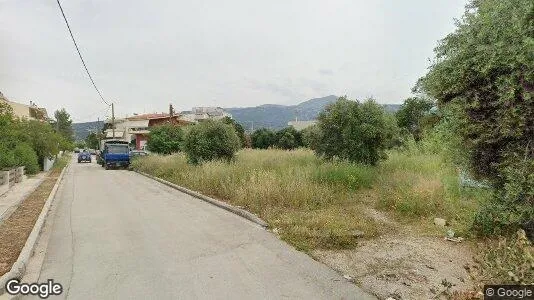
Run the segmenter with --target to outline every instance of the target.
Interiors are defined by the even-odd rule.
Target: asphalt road
[[[302,253],[295,250],[259,226],[231,213],[185,194],[136,173],[124,170],[105,170],[96,164],[79,164],[74,161],[66,173],[56,197],[54,218],[38,282],[54,279],[65,287],[61,298],[80,299],[343,299],[373,299],[333,270]]]

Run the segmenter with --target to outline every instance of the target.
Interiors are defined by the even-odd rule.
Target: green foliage
[[[169,124],[157,126],[152,129],[148,137],[147,143],[148,149],[156,153],[165,154],[169,154],[181,151],[184,138],[184,132],[180,126]]]
[[[321,134],[319,126],[315,125],[313,125],[308,127],[301,131],[302,140],[303,146],[313,150],[317,149],[319,141],[320,141]]]
[[[275,145],[278,148],[286,150],[291,150],[303,146],[301,133],[297,131],[294,127],[290,126],[276,132],[275,135],[276,142]]]
[[[334,163],[332,164],[322,164],[316,168],[313,177],[314,180],[322,184],[331,184],[335,186],[352,190],[357,190],[361,188],[370,188],[376,179],[376,168],[364,165],[351,164],[345,163]]]
[[[385,125],[384,129],[385,139],[385,143],[386,149],[389,149],[401,147],[407,138],[406,135],[407,132],[406,129],[399,128],[397,124],[397,120],[394,113],[385,112],[384,117]]]
[[[31,121],[21,123],[21,134],[24,140],[32,145],[32,147],[36,152],[40,162],[42,162],[44,158],[51,158],[55,156],[60,150],[60,146],[67,143],[60,135],[55,133],[51,125],[43,122],[33,120]]]
[[[75,147],[81,149],[85,148],[87,143],[85,142],[87,141],[80,141],[75,143]]]
[[[523,230],[518,230],[518,232],[509,238],[499,237],[499,239],[485,244],[480,254],[477,258],[481,265],[480,272],[481,281],[485,284],[519,284],[526,285],[534,283],[534,247],[527,238]]]
[[[455,132],[463,138],[463,148],[469,155],[469,161],[471,168],[477,176],[491,180],[497,191],[498,198],[479,213],[475,226],[483,233],[509,231],[532,216],[534,179],[532,178],[534,161],[534,70],[534,3],[530,0],[515,0],[509,1],[486,0],[472,2],[455,31],[442,40],[436,50],[436,60],[427,75],[420,80],[418,87],[437,100],[440,104],[453,103],[461,108],[462,113],[459,117],[464,125]]]
[[[269,147],[273,147],[276,141],[276,137],[274,132],[273,131],[266,128],[262,128],[253,132],[251,136],[251,140],[252,148],[259,149],[268,149]]]
[[[87,148],[92,149],[98,149],[100,148],[99,141],[102,137],[102,134],[98,132],[97,133],[93,132],[89,133],[85,140],[85,144]]]
[[[229,161],[233,159],[236,151],[240,148],[241,142],[233,126],[219,121],[207,120],[195,125],[189,129],[185,136],[184,151],[186,154],[189,162],[193,164],[199,164],[206,161],[216,160],[221,159]]]
[[[14,118],[13,112],[13,108],[7,103],[2,101],[0,101],[0,128],[4,128],[11,124]]]
[[[30,145],[26,143],[22,143],[17,145],[13,151],[14,155],[14,160],[15,166],[25,166],[26,174],[36,174],[39,170],[38,158],[36,153]]]
[[[430,113],[430,109],[433,107],[434,103],[430,100],[425,98],[417,97],[413,97],[405,100],[400,109],[395,113],[397,121],[399,127],[407,129],[414,137],[417,142],[422,139],[423,124],[426,124],[424,119],[428,117]]]
[[[0,170],[3,169],[10,168],[16,165],[13,150],[8,148],[5,144],[1,143],[0,144],[0,154],[1,152],[0,159]]]
[[[242,125],[238,123],[233,119],[227,116],[222,119],[223,124],[224,123],[233,126],[241,142],[241,147],[246,147],[247,143],[247,142],[244,129]]]
[[[460,106],[452,104],[443,105],[439,113],[439,121],[430,129],[425,132],[423,140],[420,141],[419,145],[423,151],[435,154],[440,154],[444,157],[446,161],[462,168],[469,164],[469,149],[466,149],[463,145],[464,143],[462,138],[458,133],[465,125],[465,118],[461,117],[463,113]]]
[[[57,133],[54,130],[50,124],[34,120],[23,120],[13,117],[12,108],[6,103],[0,102],[0,123],[2,130],[2,137],[0,140],[0,168],[9,168],[17,166],[25,165],[27,169],[28,173],[36,173],[43,159],[52,157],[58,153],[59,149],[68,149],[72,148],[73,144],[70,140],[67,140]]]
[[[318,119],[319,121],[318,125],[321,133],[319,141],[317,145],[316,153],[328,159],[337,158],[365,164],[375,164],[381,159],[386,158],[385,150],[391,141],[393,122],[389,121],[383,108],[372,99],[367,100],[363,103],[349,100],[345,97],[341,97],[337,102],[328,106],[325,111],[320,114]]]
[[[62,136],[63,136],[66,141],[74,142],[74,133],[72,125],[72,121],[69,113],[63,108],[62,109],[55,111],[54,115],[56,120],[55,121],[54,126],[57,132]]]

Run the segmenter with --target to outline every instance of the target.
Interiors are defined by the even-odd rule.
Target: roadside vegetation
[[[2,137],[0,140],[0,169],[25,166],[27,174],[34,174],[39,172],[45,158],[52,158],[62,150],[71,150],[74,146],[73,139],[72,122],[68,113],[63,109],[55,112],[55,120],[49,123],[35,120],[22,120],[14,116],[12,109],[7,103],[0,103],[0,128],[2,128]]]
[[[282,238],[302,250],[323,249],[343,249],[356,247],[360,238],[369,238],[395,230],[390,224],[370,216],[369,209],[390,212],[404,222],[416,224],[421,222],[431,224],[434,216],[447,217],[459,232],[467,232],[476,210],[484,195],[474,191],[460,189],[455,169],[448,167],[438,155],[426,154],[416,151],[410,153],[395,151],[389,153],[390,158],[377,167],[343,161],[326,162],[309,150],[303,149],[288,151],[274,149],[268,150],[244,149],[238,153],[235,160],[229,163],[222,161],[212,161],[199,165],[191,165],[184,154],[164,156],[153,155],[133,162],[134,168],[244,208],[259,215],[278,231]]]

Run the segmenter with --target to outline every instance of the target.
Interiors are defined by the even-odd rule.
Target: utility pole
[[[101,139],[101,131],[99,127],[100,122],[99,120],[99,116],[97,119],[96,133],[98,142],[97,148],[98,146],[98,149],[100,149]]]
[[[112,110],[112,133],[113,137],[111,138],[115,139],[115,120],[114,107],[114,103],[111,104]]]

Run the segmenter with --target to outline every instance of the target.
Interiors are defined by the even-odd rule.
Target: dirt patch
[[[358,248],[350,250],[316,250],[311,253],[314,257],[344,274],[352,277],[357,285],[383,299],[390,297],[397,299],[433,299],[446,298],[445,292],[468,290],[472,287],[471,279],[465,267],[473,264],[471,252],[467,243],[457,244],[435,237],[393,236],[385,236],[372,240],[362,241]]]
[[[44,180],[19,206],[8,218],[0,223],[0,276],[8,272],[13,264],[17,259],[21,251],[25,244],[28,237],[31,232],[38,217],[42,210],[43,206],[55,184],[62,169],[53,169]]]

